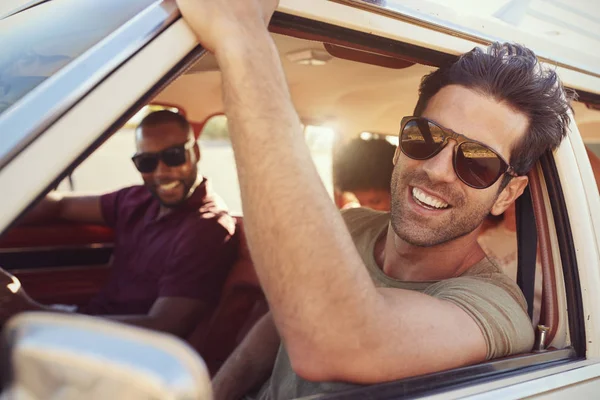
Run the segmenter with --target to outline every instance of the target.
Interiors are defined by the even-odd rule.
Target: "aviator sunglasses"
[[[173,146],[158,152],[147,152],[135,154],[132,159],[137,169],[141,173],[152,173],[157,167],[160,160],[166,165],[170,167],[177,167],[183,165],[187,160],[186,155],[187,151],[193,147],[195,141],[191,140],[184,144]]]
[[[442,127],[432,121],[422,117],[409,116],[402,119],[400,133],[400,149],[407,157],[417,160],[424,160],[432,158],[444,148],[450,139],[455,140],[457,144],[454,149],[453,160],[454,171],[459,179],[471,188],[484,189],[494,184],[500,176],[506,173],[513,177],[518,176],[513,169],[498,153],[488,146],[448,129]]]

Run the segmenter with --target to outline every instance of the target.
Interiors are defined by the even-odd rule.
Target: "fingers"
[[[3,286],[13,283],[13,278],[16,278],[12,274],[1,268],[0,269],[0,285]]]
[[[177,0],[177,4],[184,18],[203,46],[209,50],[213,50],[233,35],[245,40],[249,37],[248,32],[252,32],[256,29],[266,28],[280,0]]]

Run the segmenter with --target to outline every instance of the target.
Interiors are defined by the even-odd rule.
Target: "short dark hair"
[[[145,126],[150,126],[168,123],[175,123],[179,125],[184,132],[189,133],[191,132],[191,128],[190,124],[186,118],[182,114],[168,110],[164,109],[162,110],[154,111],[144,117],[138,126],[139,129]]]
[[[393,157],[397,147],[383,139],[377,139],[365,140],[358,138],[351,141],[337,152],[334,157],[334,182],[336,187],[343,191],[352,191],[376,189],[390,191],[391,179],[393,168]]]
[[[511,107],[527,116],[529,123],[528,130],[522,138],[511,150],[510,162],[518,175],[525,175],[544,152],[555,149],[566,135],[570,120],[568,112],[571,108],[570,101],[576,98],[575,92],[564,88],[556,72],[550,69],[542,67],[533,51],[521,45],[508,43],[493,43],[486,51],[476,48],[460,57],[456,62],[438,69],[423,78],[419,89],[419,99],[414,111],[416,116],[422,115],[430,99],[442,88],[449,85],[459,85],[491,97],[500,102],[505,102]],[[511,180],[506,174],[501,189]]]

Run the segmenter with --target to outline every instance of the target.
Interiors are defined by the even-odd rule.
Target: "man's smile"
[[[435,211],[440,211],[445,210],[451,207],[445,200],[430,193],[422,189],[415,187],[410,188],[412,200],[419,206],[425,209]]]
[[[165,195],[169,195],[174,194],[182,183],[179,181],[172,181],[170,182],[158,184],[156,185],[157,191],[160,194],[164,196]]]

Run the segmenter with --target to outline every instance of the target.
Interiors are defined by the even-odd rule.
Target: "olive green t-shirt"
[[[374,257],[374,249],[377,239],[386,233],[389,225],[390,215],[364,208],[356,208],[343,211],[343,216],[356,246],[375,284],[380,287],[387,287],[418,291],[453,303],[469,314],[481,329],[487,345],[486,359],[490,359],[532,351],[534,336],[532,325],[527,313],[526,301],[518,286],[495,265],[486,258],[474,265],[459,277],[438,281],[415,282],[401,281],[387,276],[378,266]],[[327,393],[359,386],[342,382],[310,382],[294,374],[285,346],[280,346],[271,377],[265,384],[259,393],[259,400],[281,400]]]

